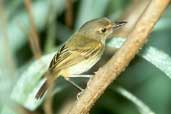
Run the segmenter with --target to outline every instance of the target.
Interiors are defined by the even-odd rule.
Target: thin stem
[[[66,10],[65,19],[66,25],[70,28],[72,28],[73,24],[73,0],[66,0]]]
[[[1,29],[0,33],[2,33],[3,50],[4,53],[0,53],[3,54],[0,56],[3,56],[4,60],[3,62],[5,63],[2,67],[6,69],[10,69],[8,70],[12,72],[10,73],[14,75],[16,68],[16,67],[12,53],[11,49],[10,48],[9,42],[8,38],[9,40],[8,34],[8,30],[7,26],[8,24],[8,20],[7,15],[4,9],[3,2],[4,1],[0,1],[0,31]]]
[[[38,33],[37,33],[35,25],[32,11],[31,0],[24,0],[25,6],[28,13],[28,15],[31,26],[29,38],[30,43],[31,47],[32,50],[35,57],[36,59],[37,57],[37,59],[41,57],[41,51],[40,46]]]

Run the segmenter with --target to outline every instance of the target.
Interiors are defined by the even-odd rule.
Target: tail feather
[[[45,81],[40,88],[36,94],[35,98],[37,99],[41,99],[44,95],[48,88],[48,84],[46,79]]]
[[[57,76],[57,70],[54,75],[51,71],[51,74],[50,72],[46,72],[42,77],[42,79],[46,79],[45,80],[41,86],[36,94],[35,98],[37,99],[41,99],[44,95],[48,89],[49,87],[53,85],[53,81],[56,79],[53,78],[56,73]]]

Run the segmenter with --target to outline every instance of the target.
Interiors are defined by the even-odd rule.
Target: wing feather
[[[60,70],[63,69],[67,68],[80,62],[86,59],[89,59],[90,57],[97,56],[100,51],[102,51],[102,47],[100,46],[103,46],[102,43],[96,40],[94,40],[86,38],[86,42],[82,40],[82,38],[83,37],[78,37],[76,38],[71,40],[67,42],[63,45],[59,51],[53,58],[48,69],[52,71],[56,69]],[[81,38],[80,40],[77,39]],[[87,41],[88,40],[90,41]]]

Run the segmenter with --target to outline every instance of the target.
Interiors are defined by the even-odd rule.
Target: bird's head
[[[114,31],[127,23],[128,22],[124,21],[112,22],[110,19],[106,18],[97,18],[99,19],[94,19],[89,21],[82,25],[79,31],[81,33],[85,35],[86,36],[88,36],[94,38],[98,40],[104,40],[104,42],[106,38],[107,39]]]

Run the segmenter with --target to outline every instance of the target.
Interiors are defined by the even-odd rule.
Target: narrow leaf
[[[131,93],[125,89],[121,87],[117,87],[116,90],[116,91],[129,100],[136,106],[141,114],[155,114],[150,108],[139,99]]]
[[[150,46],[143,48],[143,50],[139,53],[137,54],[141,57],[149,62],[164,73],[167,74],[165,75],[171,79],[171,57],[169,55],[162,51],[152,46]],[[121,47],[122,45],[126,39],[124,38],[113,38],[107,45],[110,47],[117,48]]]
[[[148,61],[163,72],[164,73],[171,79],[171,57],[167,54],[160,50],[154,47],[150,46],[150,47],[145,48],[145,50],[144,50],[140,53],[139,54],[140,56],[144,58],[144,59]]]

